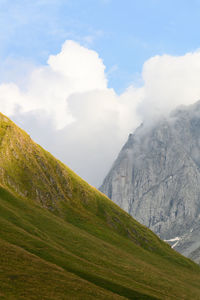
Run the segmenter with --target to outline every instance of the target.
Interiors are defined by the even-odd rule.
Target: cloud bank
[[[117,95],[115,91],[108,87],[105,65],[97,53],[73,41],[66,41],[59,54],[49,56],[47,65],[33,68],[26,77],[23,87],[13,82],[1,82],[0,87],[0,111],[9,116],[31,134],[32,138],[54,154],[90,183],[94,185],[99,186],[127,137],[142,121],[151,120],[168,113],[177,106],[183,104],[191,104],[200,99],[200,52],[189,53],[178,57],[167,55],[152,57],[144,63],[142,74],[143,85],[139,87],[132,85],[121,95]],[[22,76],[19,69],[19,76]]]

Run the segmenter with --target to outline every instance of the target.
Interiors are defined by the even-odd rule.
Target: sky
[[[200,0],[167,0],[51,0],[0,0],[0,111],[8,116],[31,135],[33,139],[65,163],[91,184],[98,187],[107,173],[129,134],[142,122],[148,122],[164,116],[177,106],[182,104],[189,105],[200,99],[200,43],[199,36]]]

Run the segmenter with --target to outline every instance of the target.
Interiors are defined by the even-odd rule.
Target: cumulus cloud
[[[143,120],[144,119],[169,113],[174,108],[182,104],[187,105],[191,104],[200,99],[200,51],[192,53],[188,53],[182,56],[174,56],[166,55],[153,57],[144,63],[142,75],[144,82],[144,97],[140,107]]]
[[[0,108],[2,112],[11,117],[22,127],[29,132],[34,139],[68,165],[91,184],[99,186],[127,137],[142,121],[153,119],[167,113],[178,105],[183,104],[190,104],[200,99],[200,52],[189,53],[183,56],[176,57],[167,55],[153,57],[145,62],[141,76],[143,80],[143,86],[139,87],[132,85],[121,95],[117,95],[115,91],[108,87],[105,67],[103,61],[95,51],[86,48],[73,41],[66,41],[57,55],[51,55],[48,60],[47,65],[33,68],[24,82],[23,89],[18,83],[0,83]]]
[[[82,93],[91,90],[106,89],[107,81],[104,72],[105,67],[102,61],[96,52],[85,48],[72,41],[67,41],[63,46],[60,53],[57,55],[50,55],[47,66],[44,66],[36,68],[30,73],[30,76],[25,88],[22,91],[15,83],[4,84],[0,85],[1,112],[11,116],[15,113],[16,107],[20,107],[21,112],[29,112],[35,110],[42,110],[54,120],[57,129],[61,129],[71,122],[73,118],[69,112],[67,106],[67,98],[74,93]]]

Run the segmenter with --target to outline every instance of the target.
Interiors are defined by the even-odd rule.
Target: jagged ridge
[[[170,117],[158,120],[149,126],[144,124],[137,129],[134,134],[130,135],[128,140],[123,148],[100,189],[119,205],[139,221],[149,227],[162,238],[167,240],[179,237],[179,242],[175,244],[175,249],[188,256],[197,248],[200,246],[199,223],[200,213],[200,107],[200,102],[188,107],[182,107],[174,111]],[[200,257],[196,256],[195,260],[199,261]]]

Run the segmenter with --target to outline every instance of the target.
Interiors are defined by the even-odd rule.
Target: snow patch
[[[173,248],[178,244],[178,242],[182,239],[179,237],[175,237],[175,238],[167,240],[163,240],[166,242],[176,242],[170,247]]]

